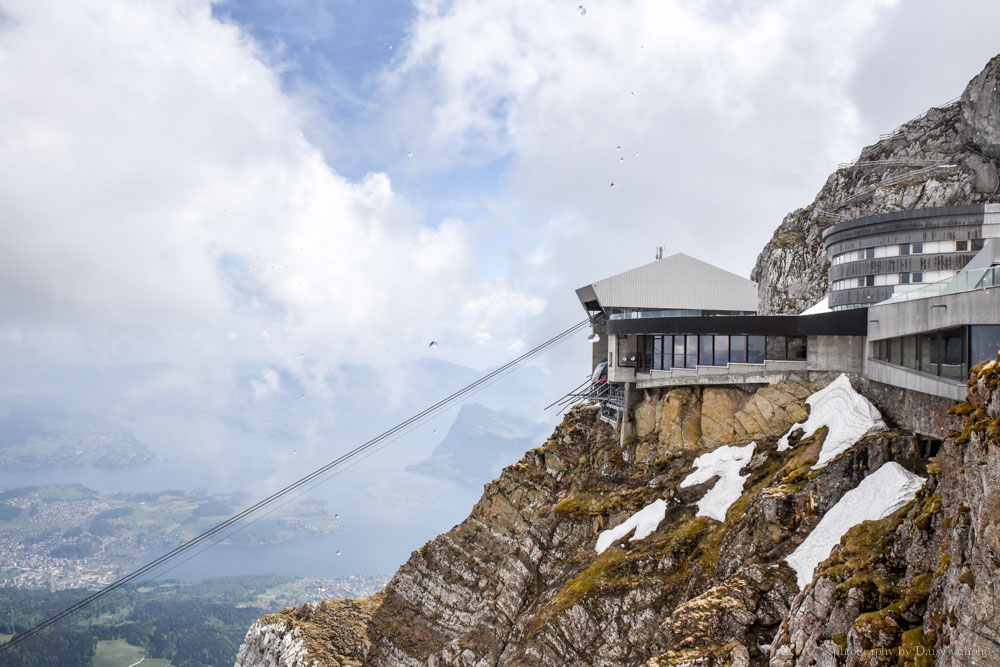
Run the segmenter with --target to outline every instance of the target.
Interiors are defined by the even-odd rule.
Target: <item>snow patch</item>
[[[595,547],[596,552],[600,554],[635,528],[635,533],[629,542],[643,539],[653,533],[665,516],[666,504],[665,500],[659,499],[648,505],[614,528],[603,531],[599,534]]]
[[[678,485],[683,488],[703,483],[718,475],[720,480],[698,501],[699,510],[696,516],[705,516],[724,522],[728,510],[742,495],[745,481],[750,475],[740,475],[739,471],[749,463],[757,443],[752,442],[743,447],[722,446],[711,452],[699,456],[694,462],[695,470]]]
[[[825,296],[824,298],[807,309],[800,313],[800,315],[809,315],[832,312],[829,306],[829,296]]]
[[[823,389],[809,396],[806,401],[810,406],[809,418],[804,422],[794,424],[778,441],[777,450],[782,451],[789,449],[788,437],[798,428],[802,428],[804,432],[803,437],[808,437],[821,427],[826,426],[828,431],[816,464],[811,467],[817,469],[822,467],[867,434],[887,429],[877,408],[867,399],[853,389],[846,375],[843,374]]]
[[[913,499],[926,480],[910,472],[897,463],[889,461],[867,477],[854,489],[846,493],[823,517],[819,523],[800,546],[784,560],[796,571],[799,588],[803,588],[811,581],[815,567],[829,556],[833,548],[850,528],[867,520],[877,520],[887,517]]]

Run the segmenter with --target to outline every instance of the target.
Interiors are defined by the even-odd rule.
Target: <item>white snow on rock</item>
[[[828,511],[802,544],[784,560],[796,571],[800,590],[811,581],[815,567],[829,556],[833,548],[850,528],[867,520],[877,520],[887,517],[913,499],[926,480],[910,472],[897,463],[888,462],[867,477],[854,489],[848,492]]]
[[[829,296],[825,296],[824,298],[807,309],[800,313],[800,315],[809,315],[832,312],[829,303]]]
[[[595,547],[596,552],[600,554],[635,528],[635,533],[629,542],[643,539],[653,533],[665,516],[666,504],[665,500],[659,499],[648,505],[614,528],[603,531],[599,534]]]
[[[705,516],[724,522],[729,508],[742,494],[745,481],[750,475],[740,475],[739,471],[749,463],[757,443],[752,442],[743,447],[722,446],[711,452],[701,455],[694,462],[695,470],[678,485],[682,488],[703,483],[718,475],[720,480],[698,501],[698,516]]]
[[[779,439],[777,450],[783,451],[789,448],[788,438],[797,428],[802,428],[804,432],[803,437],[808,437],[824,425],[829,429],[817,461],[811,468],[817,469],[822,467],[867,434],[887,429],[877,408],[866,398],[854,390],[845,374],[841,374],[838,378],[823,389],[809,396],[806,401],[810,406],[810,413],[806,421],[792,425],[786,434]]]

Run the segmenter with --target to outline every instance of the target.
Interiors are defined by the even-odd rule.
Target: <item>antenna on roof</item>
[[[659,260],[663,258],[663,246],[658,246],[656,247],[655,256],[655,260]]]

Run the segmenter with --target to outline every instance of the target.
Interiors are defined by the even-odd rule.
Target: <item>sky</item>
[[[583,318],[574,288],[648,261],[661,244],[748,276],[758,253],[786,213],[810,202],[836,164],[927,108],[951,100],[999,49],[1000,5],[990,1],[696,2],[692,1],[466,0],[73,0],[0,0],[0,361],[4,396],[31,385],[42,395],[61,370],[151,364],[160,369],[129,388],[129,400],[183,395],[194,404],[223,406],[239,391],[261,404],[294,390],[322,397],[343,364],[369,365],[392,394],[404,380],[394,371],[406,360],[428,356],[476,369],[492,368]],[[542,362],[554,390],[571,387],[590,369],[583,335]],[[252,359],[261,369],[248,379],[234,369]]]

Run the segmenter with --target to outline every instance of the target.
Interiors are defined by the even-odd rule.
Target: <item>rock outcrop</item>
[[[854,165],[838,169],[828,179],[812,203],[787,215],[759,256],[750,278],[758,283],[759,309],[762,314],[800,313],[826,295],[829,262],[821,238],[823,230],[840,220],[910,209],[997,201],[998,179],[997,166],[1000,161],[1000,93],[996,87],[1000,78],[1000,55],[968,84],[960,100],[931,110],[902,126],[875,144],[864,148]]]
[[[773,643],[771,665],[780,667],[803,664],[832,665],[993,665],[1000,664],[1000,627],[996,622],[1000,600],[1000,377],[1000,362],[991,361],[974,370],[968,400],[951,411],[965,417],[961,429],[952,433],[928,467],[929,481],[914,502],[886,519],[854,527],[826,562],[820,565],[811,584],[797,596]]]
[[[250,634],[237,662],[241,666],[283,664],[272,647],[302,640],[293,664],[438,665],[579,664],[763,664],[770,658],[765,648],[778,631],[798,593],[795,574],[783,561],[832,505],[884,462],[896,461],[919,474],[926,474],[922,448],[914,436],[895,430],[867,437],[822,469],[812,470],[825,436],[824,429],[778,453],[776,440],[808,413],[804,399],[817,388],[807,383],[791,382],[755,390],[698,388],[649,395],[637,411],[650,414],[646,430],[622,446],[592,406],[573,409],[548,441],[490,483],[468,519],[415,552],[380,594],[367,599],[308,605],[262,619]],[[756,440],[756,453],[747,467],[744,491],[723,522],[697,515],[697,501],[715,482],[679,489],[697,456],[724,443],[741,444]],[[667,501],[666,517],[649,537],[632,542],[627,535],[599,555],[594,549],[598,532],[617,525],[658,498]]]

